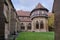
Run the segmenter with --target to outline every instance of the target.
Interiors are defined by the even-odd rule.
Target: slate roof
[[[39,4],[34,8],[36,9],[41,8],[45,8],[41,3],[37,3]]]

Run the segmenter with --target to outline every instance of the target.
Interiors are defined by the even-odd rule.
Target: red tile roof
[[[48,14],[47,12],[48,16],[50,16],[54,13],[49,12]]]
[[[18,11],[17,12],[18,16],[21,16],[19,18],[21,22],[31,22],[30,16],[30,12],[28,11],[24,11],[20,10]]]
[[[30,16],[30,12],[29,11],[25,11],[19,10],[17,12],[18,16]]]

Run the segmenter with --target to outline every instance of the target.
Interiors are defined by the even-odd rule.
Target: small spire
[[[39,2],[35,9],[40,8],[44,8],[42,4],[40,3]]]

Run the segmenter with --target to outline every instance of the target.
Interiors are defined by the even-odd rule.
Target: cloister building
[[[18,32],[23,31],[37,32],[48,32],[48,15],[49,17],[48,13],[50,13],[47,11],[49,10],[44,7],[39,3],[38,4],[30,13],[30,11],[26,11],[20,10],[16,11],[13,5],[11,0],[0,0],[0,40],[11,40],[18,34]],[[12,39],[11,39],[11,38],[12,38]]]
[[[31,31],[36,32],[48,32],[48,13],[49,13],[47,8],[44,7],[44,6],[39,3],[38,4],[31,12],[28,11],[18,10],[17,13],[19,17],[20,21],[20,31],[30,31],[33,32]]]
[[[14,38],[13,36],[14,36],[20,31],[19,27],[20,25],[20,21],[18,17],[17,13],[13,5],[11,0],[0,0],[0,40],[12,40]],[[12,38],[12,39],[11,39],[11,38]]]

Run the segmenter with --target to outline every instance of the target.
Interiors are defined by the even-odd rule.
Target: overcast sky
[[[50,11],[52,11],[52,8],[54,0],[12,0],[14,6],[16,10],[20,10],[31,11],[35,8],[38,3],[40,3],[46,8]]]

